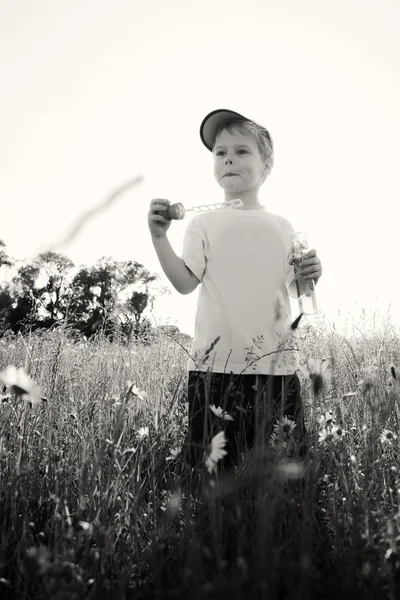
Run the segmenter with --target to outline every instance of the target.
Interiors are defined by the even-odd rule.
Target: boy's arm
[[[200,282],[188,267],[187,267],[182,259],[176,255],[166,235],[157,238],[152,236],[152,241],[164,273],[178,292],[184,295],[188,294],[195,290],[197,286]]]

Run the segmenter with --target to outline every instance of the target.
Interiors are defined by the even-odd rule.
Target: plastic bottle
[[[318,312],[315,293],[315,284],[314,280],[307,280],[300,274],[299,270],[301,263],[308,251],[308,245],[307,236],[305,232],[292,233],[290,237],[291,245],[291,253],[289,263],[294,266],[294,270],[296,281],[297,296],[300,313],[311,315]]]

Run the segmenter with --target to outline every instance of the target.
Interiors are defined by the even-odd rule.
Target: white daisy
[[[14,365],[8,365],[0,374],[0,378],[3,382],[10,390],[24,399],[29,401],[35,405],[40,403],[41,397],[41,391],[40,389],[26,372],[23,367],[16,368]]]
[[[149,428],[146,426],[140,428],[137,433],[140,439],[142,439],[148,436],[149,434]]]
[[[293,433],[296,426],[296,422],[286,416],[284,416],[274,424],[273,429],[275,434],[280,434],[284,437],[288,437]]]
[[[227,454],[227,453],[224,449],[227,440],[223,431],[220,431],[217,435],[213,437],[210,448],[210,451],[205,460],[205,464],[208,471],[212,473],[215,469],[217,462]]]
[[[332,425],[332,431],[331,431],[333,439],[333,440],[337,441],[345,438],[344,437],[344,436],[347,432],[338,426],[334,425],[333,427]]]
[[[325,427],[320,430],[318,439],[319,443],[323,443],[325,442],[332,437],[331,427]]]
[[[380,439],[381,443],[386,444],[391,444],[392,442],[393,441],[397,439],[397,434],[389,430],[385,429],[383,429],[382,434],[381,432]]]
[[[270,437],[269,442],[270,447],[277,449],[276,448],[286,449],[287,447],[287,442],[281,438],[277,432],[273,432]]]
[[[335,421],[335,419],[334,414],[332,410],[330,410],[321,415],[318,419],[319,424],[323,427],[329,426],[327,427],[329,427],[333,425]]]
[[[233,421],[234,419],[230,414],[223,411],[221,407],[216,407],[214,404],[209,406],[210,410],[218,417],[223,419]]]
[[[170,451],[170,455],[165,459],[168,461],[176,459],[179,455],[181,453],[182,447],[178,446],[179,447],[172,448]]]
[[[136,384],[137,383],[129,381],[128,380],[127,385],[128,388],[127,395],[132,394],[133,396],[137,396],[139,399],[143,400],[146,395],[147,395],[145,391],[139,389]]]

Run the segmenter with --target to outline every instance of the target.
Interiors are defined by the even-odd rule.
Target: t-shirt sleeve
[[[181,256],[186,266],[190,269],[200,282],[202,281],[206,263],[205,261],[204,244],[204,236],[202,227],[197,215],[196,214],[188,224],[185,232]]]

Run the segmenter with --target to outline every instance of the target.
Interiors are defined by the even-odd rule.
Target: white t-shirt
[[[297,330],[289,332],[289,326],[292,319],[289,295],[295,298],[294,275],[293,267],[288,264],[290,249],[290,234],[294,231],[289,221],[268,211],[263,205],[260,209],[246,210],[233,208],[197,213],[190,221],[185,232],[181,257],[186,265],[200,281],[200,285],[195,322],[195,333],[187,366],[188,370],[211,371],[217,373],[286,375],[294,373],[299,367]],[[280,290],[281,296],[281,319],[276,321],[276,301]],[[199,363],[218,335],[220,338],[205,361]],[[277,352],[281,341],[281,351]]]

